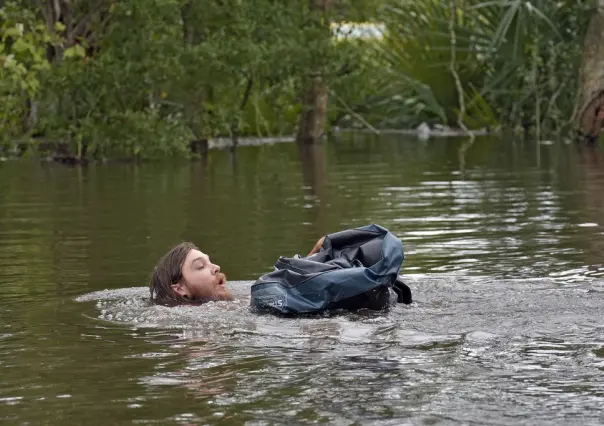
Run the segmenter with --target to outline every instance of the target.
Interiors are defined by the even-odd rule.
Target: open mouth
[[[226,278],[224,274],[222,274],[219,279],[218,281],[218,285],[224,287],[226,283]]]

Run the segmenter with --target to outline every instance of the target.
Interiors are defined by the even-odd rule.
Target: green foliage
[[[41,86],[41,77],[44,71],[49,69],[49,64],[45,56],[45,46],[51,39],[44,26],[36,17],[33,11],[21,8],[16,2],[8,1],[0,9],[0,104],[0,138],[6,140],[20,135],[27,131],[26,118],[29,112],[26,102],[30,102],[37,96]]]
[[[272,0],[201,2],[193,0],[133,0],[88,2],[83,0],[64,2],[17,0],[2,3],[0,18],[0,136],[11,140],[29,134],[69,143],[71,153],[99,157],[151,157],[187,154],[190,141],[230,135],[255,136],[292,135],[296,130],[302,94],[308,79],[319,72],[328,82],[330,97],[328,118],[331,125],[366,127],[414,127],[422,122],[456,125],[461,111],[460,98],[451,69],[451,23],[455,34],[455,68],[460,80],[465,107],[463,122],[471,128],[513,126],[531,122],[545,132],[559,132],[571,114],[577,86],[582,41],[590,14],[588,0],[553,2],[549,0],[458,0],[453,17],[450,0],[348,0],[335,2],[327,14],[310,8],[311,2],[294,3]],[[384,38],[366,39],[334,38],[332,32],[338,23],[351,20],[381,23],[385,28]]]
[[[490,28],[496,28],[491,44],[495,50],[487,58],[489,71],[482,93],[498,113],[502,123],[511,126],[529,123],[543,128],[543,132],[557,132],[570,119],[574,106],[582,55],[582,44],[591,11],[590,1],[574,1],[553,2],[545,0],[521,1],[515,0],[510,2],[498,2],[488,10],[488,3],[478,5],[474,11],[489,18]]]
[[[458,6],[454,21],[454,30],[456,37],[456,68],[460,78],[467,110],[464,120],[471,127],[491,126],[497,122],[510,126],[515,126],[528,123],[544,125],[546,131],[559,131],[560,123],[569,118],[572,113],[582,51],[581,47],[590,14],[590,6],[588,1],[512,0],[467,0],[457,2]],[[451,3],[438,0],[394,0],[381,13],[389,31],[382,49],[392,69],[391,90],[406,93],[410,103],[417,105],[418,121],[438,121],[454,125],[460,108],[459,99],[450,68],[451,59]]]
[[[453,112],[453,106],[457,106],[458,97],[453,78],[449,68],[450,64],[451,51],[449,32],[450,10],[448,3],[437,0],[395,3],[384,11],[384,15],[388,31],[381,50],[390,64],[392,73],[391,90],[406,93],[407,97],[412,99],[419,119],[431,122],[435,118],[444,123],[454,123],[456,118]],[[463,17],[456,17],[455,22],[457,37],[457,47],[459,67],[458,72],[463,83],[480,85],[483,73],[472,49],[470,35],[463,26]]]
[[[381,43],[373,39],[345,39],[338,42],[337,48],[343,58],[340,73],[333,78],[330,85],[331,102],[330,111],[330,121],[334,124],[347,127],[367,127],[358,117],[374,126],[381,127],[399,127],[408,115],[406,111],[400,107],[401,97],[389,84],[391,77],[387,62],[380,53],[378,47]],[[352,112],[358,115],[357,118]]]
[[[145,0],[130,0],[115,5],[111,11],[111,22],[105,34],[98,55],[82,57],[83,48],[77,45],[65,51],[65,61],[56,66],[47,84],[45,111],[42,127],[45,134],[54,134],[71,141],[75,149],[83,139],[96,155],[156,155],[161,152],[184,153],[190,141],[237,133],[255,135],[292,134],[297,116],[297,81],[302,73],[301,52],[306,50],[297,24],[304,16],[278,2],[254,1],[244,2],[234,0],[208,5],[193,1],[161,0],[150,7]],[[140,133],[144,128],[155,133],[155,149],[150,144],[153,135]],[[135,145],[136,134],[146,140],[142,146]]]

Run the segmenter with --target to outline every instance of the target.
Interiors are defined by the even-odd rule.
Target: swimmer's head
[[[212,263],[208,255],[203,253],[192,243],[184,242],[173,248],[160,259],[151,276],[150,287],[151,299],[157,303],[168,304],[175,304],[193,302],[203,302],[219,300],[233,300],[232,294],[226,289],[226,276],[220,272],[220,267]]]

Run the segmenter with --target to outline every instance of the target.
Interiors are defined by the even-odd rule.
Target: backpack
[[[382,310],[390,305],[390,288],[396,293],[398,303],[412,303],[411,290],[398,276],[404,257],[402,242],[384,227],[373,224],[327,235],[319,252],[307,257],[295,256],[291,258],[281,256],[275,264],[273,271],[263,275],[251,286],[251,306],[255,311],[288,315],[303,314],[314,314],[335,310],[356,310],[364,308],[374,310]]]

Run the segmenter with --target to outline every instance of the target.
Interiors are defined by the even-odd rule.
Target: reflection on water
[[[0,418],[9,423],[66,423],[291,424],[326,422],[344,424],[599,424],[604,395],[601,376],[604,371],[603,272],[604,165],[599,153],[580,152],[564,144],[536,146],[527,142],[478,139],[471,145],[452,140],[423,142],[349,135],[348,139],[299,149],[293,144],[241,148],[234,158],[228,151],[212,151],[203,162],[135,165],[93,165],[83,169],[24,162],[0,163]],[[290,320],[249,313],[247,298],[251,281],[271,268],[278,256],[307,252],[322,233],[369,223],[381,223],[403,239],[406,255],[404,271],[414,292],[414,305],[397,306],[386,313],[363,313]],[[183,239],[197,242],[226,271],[240,303],[217,303],[196,307],[166,308],[147,304],[145,285],[151,268],[166,249]]]

